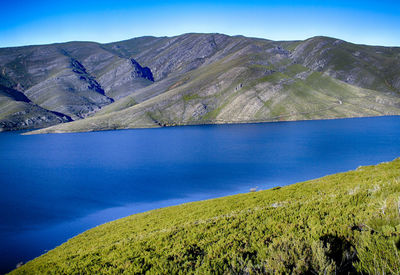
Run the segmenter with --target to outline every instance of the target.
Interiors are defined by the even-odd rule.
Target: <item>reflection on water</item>
[[[233,125],[196,126],[84,133],[23,136],[16,133],[0,133],[0,181],[1,185],[0,202],[0,272],[7,271],[19,262],[28,260],[41,254],[47,249],[51,249],[78,233],[102,223],[135,213],[179,203],[244,192],[256,186],[265,189],[278,185],[284,185],[342,171],[353,169],[359,166],[388,161],[400,156],[400,117],[373,118]]]

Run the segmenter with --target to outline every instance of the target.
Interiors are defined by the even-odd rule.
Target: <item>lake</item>
[[[0,201],[0,274],[8,271],[21,262],[25,262],[51,249],[77,234],[97,225],[135,213],[166,206],[246,192],[251,188],[266,189],[315,178],[330,174],[354,169],[361,165],[375,164],[400,157],[400,117],[367,118],[230,125],[210,125],[112,131],[85,133],[57,134],[22,136],[18,133],[0,133],[0,182],[1,186]]]

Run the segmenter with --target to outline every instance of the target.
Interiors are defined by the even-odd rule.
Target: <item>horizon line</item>
[[[29,47],[44,46],[59,44],[76,43],[90,43],[103,44],[101,45],[116,43],[130,40],[135,39],[147,37],[162,38],[172,38],[186,35],[195,34],[211,35],[214,34],[225,35],[231,37],[243,37],[253,39],[261,39],[276,42],[293,42],[304,41],[315,38],[320,37],[339,40],[349,43],[359,45],[377,47],[399,48],[400,45],[385,45],[375,44],[357,43],[349,41],[336,37],[329,36],[325,35],[316,35],[309,37],[305,39],[289,39],[275,40],[263,37],[249,36],[238,34],[232,35],[224,33],[218,32],[186,32],[188,33],[183,33],[175,35],[155,36],[157,35],[146,35],[136,36],[124,39],[114,41],[102,42],[91,40],[71,40],[54,42],[46,43],[18,45],[8,46],[0,46],[0,49]]]

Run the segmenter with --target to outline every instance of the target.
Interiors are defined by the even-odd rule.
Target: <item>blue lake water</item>
[[[374,164],[400,157],[400,117],[368,118],[252,124],[232,125],[195,126],[82,133],[23,136],[18,133],[0,133],[0,273],[10,270],[19,262],[25,262],[64,242],[75,235],[99,224],[135,213],[165,206],[245,192],[254,187],[265,189],[311,179],[338,172],[354,169],[361,165]]]

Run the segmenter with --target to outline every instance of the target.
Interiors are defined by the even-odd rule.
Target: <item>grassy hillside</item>
[[[75,237],[64,244],[15,270],[11,274],[114,274],[118,273],[135,274],[181,274],[194,273],[201,274],[218,273],[248,274],[269,273],[333,273],[358,272],[366,274],[398,274],[400,270],[400,158],[391,162],[367,167],[360,167],[356,170],[284,187],[169,207],[135,215],[99,226]]]

